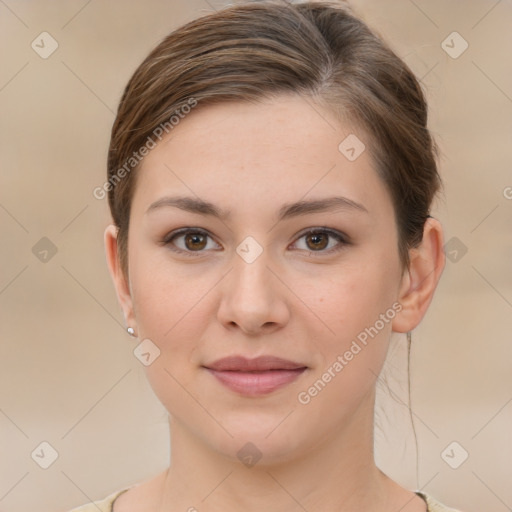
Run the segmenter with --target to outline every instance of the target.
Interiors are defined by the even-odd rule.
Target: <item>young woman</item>
[[[404,489],[376,467],[373,452],[373,426],[376,383],[387,354],[391,332],[410,333],[425,315],[444,267],[442,226],[428,214],[440,183],[436,162],[436,146],[427,127],[427,108],[422,90],[409,68],[344,5],[322,3],[260,2],[233,6],[189,23],[167,36],[140,65],[126,87],[114,123],[108,161],[108,179],[99,193],[107,193],[114,223],[104,232],[107,258],[129,333],[140,341],[138,352],[153,390],[169,414],[171,457],[168,469],[151,480],[115,492],[103,500],[74,510],[127,512],[224,511],[424,512],[450,510],[422,492]]]

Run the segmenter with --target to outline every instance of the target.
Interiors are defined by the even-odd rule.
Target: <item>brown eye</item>
[[[205,248],[207,244],[207,236],[199,233],[192,233],[185,235],[184,241],[186,248],[193,251],[201,250]]]
[[[295,248],[304,251],[306,251],[311,255],[319,256],[326,255],[336,252],[351,244],[349,238],[344,234],[330,228],[316,228],[305,232],[300,236],[294,244]]]
[[[206,231],[201,230],[198,228],[184,228],[171,233],[163,239],[162,243],[174,251],[180,253],[192,256],[205,254],[212,250],[221,250],[221,248]]]
[[[306,243],[308,247],[312,250],[322,250],[326,248],[328,244],[329,238],[329,234],[320,232],[315,234],[314,232],[306,235]]]

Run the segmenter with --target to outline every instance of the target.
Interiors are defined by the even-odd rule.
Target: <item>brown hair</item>
[[[399,242],[398,250],[402,266],[409,266],[409,248],[419,245],[432,201],[441,184],[436,165],[437,147],[427,127],[427,105],[419,83],[410,69],[387,45],[345,6],[326,2],[311,2],[296,4],[266,1],[232,6],[192,21],[168,35],[148,56],[137,69],[124,90],[112,131],[108,160],[109,203],[114,222],[118,227],[118,241],[121,266],[127,276],[127,245],[130,210],[138,164],[127,170],[126,163],[147,143],[159,126],[167,124],[174,113],[185,112],[193,101],[200,105],[231,101],[257,101],[287,93],[297,93],[309,97],[361,130],[379,175],[388,188],[394,206]]]

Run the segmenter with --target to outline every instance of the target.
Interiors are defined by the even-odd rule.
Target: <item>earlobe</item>
[[[436,288],[445,265],[445,256],[443,246],[443,233],[441,224],[435,219],[430,217],[425,223],[422,242],[419,246],[410,250],[410,267],[404,273],[400,287],[398,300],[402,306],[402,309],[392,322],[393,331],[402,333],[411,331],[418,325],[424,316],[432,300]]]
[[[118,300],[123,312],[127,325],[134,327],[136,322],[134,316],[131,294],[129,283],[121,267],[119,258],[117,237],[118,229],[115,225],[109,225],[104,232],[104,240],[105,250],[108,268],[115,287]]]

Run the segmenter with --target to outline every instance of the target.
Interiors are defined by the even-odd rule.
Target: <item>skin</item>
[[[170,415],[171,457],[169,469],[123,494],[116,500],[114,511],[157,510],[248,511],[287,512],[309,510],[353,512],[417,512],[427,510],[422,499],[392,481],[376,467],[373,455],[373,414],[376,382],[387,353],[391,332],[406,332],[416,327],[428,308],[445,264],[441,224],[433,218],[426,221],[422,245],[410,251],[411,269],[401,269],[393,205],[367,150],[351,163],[337,148],[349,133],[355,133],[364,142],[365,134],[336,120],[310,99],[292,95],[253,104],[235,102],[197,108],[145,157],[139,172],[130,215],[128,279],[120,270],[114,225],[105,231],[107,259],[127,324],[135,328],[139,341],[148,338],[161,350],[159,358],[145,368],[151,387]],[[297,380],[276,391],[260,397],[245,397],[224,387],[202,366],[234,353],[253,358],[266,353],[299,362],[309,368]],[[298,394],[312,386],[361,333],[397,302],[403,308],[307,405],[298,402]],[[367,212],[351,208],[305,214],[277,222],[277,211],[286,203],[341,195],[363,205]],[[177,195],[203,199],[230,213],[229,217],[220,219],[167,206],[147,209],[163,197]],[[186,241],[182,235],[173,244],[192,255],[177,253],[161,241],[171,232],[183,227],[202,228],[212,236]],[[248,235],[254,238],[264,250],[254,262],[248,264],[235,250]],[[303,231],[325,226],[346,235],[350,243],[342,244],[332,237],[311,240]],[[245,467],[236,454],[249,441],[263,454],[253,467]]]

